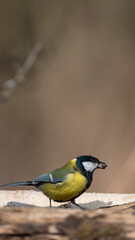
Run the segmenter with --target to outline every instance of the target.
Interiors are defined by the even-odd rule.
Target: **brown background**
[[[24,83],[18,88],[8,101],[0,102],[0,184],[16,181],[30,179],[60,166],[76,156],[87,154],[92,154],[108,164],[108,168],[104,171],[95,171],[94,180],[90,191],[103,192],[134,192],[135,182],[134,178],[135,170],[135,155],[134,151],[135,139],[135,1],[120,0],[116,1],[105,0],[87,1],[76,0],[72,1],[54,0],[20,0],[0,0],[0,84],[14,77],[19,67],[24,62],[34,43],[40,41],[43,45],[43,49],[34,66],[25,79]]]

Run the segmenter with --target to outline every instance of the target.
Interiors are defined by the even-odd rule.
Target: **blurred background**
[[[72,1],[60,0],[55,1],[39,0],[6,0],[0,2],[0,97],[0,184],[31,179],[53,169],[60,167],[76,156],[91,154],[108,164],[108,168],[104,171],[97,170],[94,175],[94,180],[89,191],[94,192],[108,192],[133,193],[135,188],[134,176],[135,172],[135,1],[121,0],[117,1],[99,0],[76,0]],[[43,45],[32,67],[23,80],[11,94],[3,93],[3,87],[5,83],[14,78],[32,50],[34,45],[39,43]]]

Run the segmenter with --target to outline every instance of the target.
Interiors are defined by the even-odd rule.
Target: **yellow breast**
[[[53,199],[54,201],[58,201],[62,202],[69,201],[78,196],[86,189],[87,181],[85,177],[78,171],[69,174],[67,178],[63,182],[55,184],[50,183],[46,183],[41,186],[41,189],[44,194],[49,198]]]

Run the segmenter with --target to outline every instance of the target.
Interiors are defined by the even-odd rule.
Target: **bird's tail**
[[[0,185],[0,187],[14,186],[24,186],[33,185],[32,181],[28,181],[24,182],[19,182],[11,183],[3,185]]]

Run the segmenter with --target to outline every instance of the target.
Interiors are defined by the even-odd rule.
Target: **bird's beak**
[[[97,167],[97,168],[104,169],[107,167],[107,164],[103,162],[99,162],[98,166]]]

